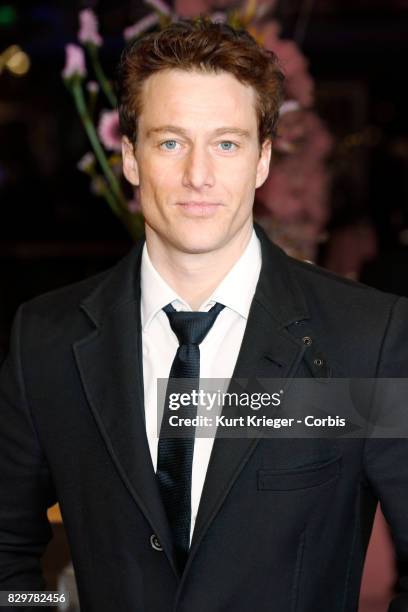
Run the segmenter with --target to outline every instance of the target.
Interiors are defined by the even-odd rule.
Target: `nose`
[[[185,163],[183,177],[183,186],[199,190],[205,187],[209,187],[214,185],[214,173],[213,162],[209,152],[203,147],[193,145],[185,159]]]

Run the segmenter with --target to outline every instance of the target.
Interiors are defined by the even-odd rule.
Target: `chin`
[[[216,250],[220,247],[227,241],[227,237],[219,230],[222,228],[209,227],[205,228],[201,225],[195,227],[190,224],[181,231],[179,226],[178,231],[174,233],[173,245],[185,253],[208,253]]]
[[[195,254],[200,254],[207,253],[215,251],[219,247],[219,243],[210,242],[198,241],[194,243],[190,241],[188,243],[184,243],[177,245],[180,250],[186,253]]]

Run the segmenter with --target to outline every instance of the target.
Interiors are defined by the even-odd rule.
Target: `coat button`
[[[156,535],[154,534],[153,533],[150,537],[150,543],[153,549],[157,551],[163,551],[163,549]]]
[[[303,343],[308,346],[310,346],[312,343],[312,338],[309,336],[304,336],[302,339]]]
[[[323,366],[324,362],[323,359],[319,358],[314,359],[314,362],[313,362],[315,366],[319,367]]]

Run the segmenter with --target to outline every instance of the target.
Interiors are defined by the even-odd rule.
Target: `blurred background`
[[[308,259],[339,274],[400,295],[408,295],[408,101],[405,60],[408,49],[408,0],[264,0],[243,2],[198,0],[169,2],[155,0],[0,1],[0,357],[6,351],[12,318],[18,305],[33,296],[89,276],[113,264],[130,249],[141,228],[137,193],[131,193],[121,177],[114,83],[114,70],[125,41],[176,19],[206,13],[212,18],[247,28],[263,45],[276,52],[287,75],[286,98],[281,113],[270,177],[256,195],[255,216],[272,238],[293,256]],[[361,601],[361,612],[384,612],[395,580],[393,551],[382,515],[378,514],[367,563]],[[56,533],[43,562],[50,587],[60,580],[73,584],[68,546],[57,507],[49,512]]]

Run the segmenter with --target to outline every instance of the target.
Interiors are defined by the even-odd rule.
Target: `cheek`
[[[236,183],[240,185],[242,190],[243,189],[247,190],[247,186],[251,186],[255,185],[259,159],[257,156],[256,158],[251,154],[250,156],[240,159],[234,167],[233,170],[233,178],[235,179]]]
[[[159,193],[168,189],[177,183],[177,179],[179,174],[176,168],[175,168],[169,164],[165,164],[152,161],[145,164],[141,171],[142,178],[142,182],[145,182],[146,186],[151,191]]]
[[[177,187],[178,183],[177,178],[177,174],[161,164],[155,164],[151,161],[141,166],[140,177],[140,186],[141,208],[142,213],[146,219],[157,220],[162,217],[168,217],[168,205],[172,200],[177,192]]]
[[[234,195],[236,200],[242,203],[247,202],[250,197],[253,193],[255,188],[255,184],[256,178],[252,172],[248,172],[248,168],[243,168],[230,174],[228,182],[230,188],[230,192]]]

